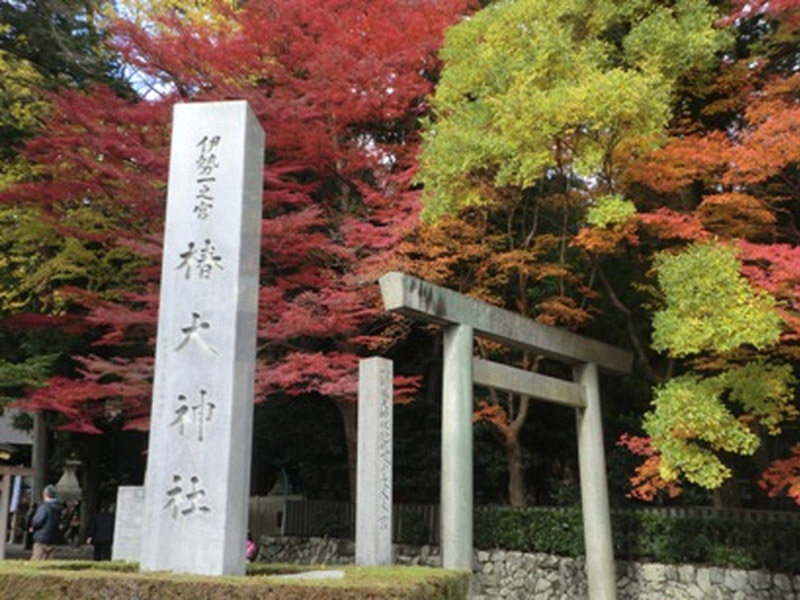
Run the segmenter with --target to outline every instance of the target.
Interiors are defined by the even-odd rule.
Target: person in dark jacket
[[[55,486],[46,485],[43,492],[43,502],[38,507],[31,521],[31,529],[33,536],[33,547],[32,560],[44,560],[52,557],[56,545],[60,540],[61,535],[59,522],[62,509],[56,498]]]
[[[103,504],[100,511],[95,515],[90,528],[87,543],[93,544],[93,557],[95,561],[106,560],[111,560],[115,518],[113,513],[107,504]]]

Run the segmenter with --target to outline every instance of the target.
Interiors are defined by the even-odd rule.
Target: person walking
[[[60,540],[61,535],[59,522],[62,509],[56,498],[56,491],[54,485],[46,485],[43,491],[43,502],[38,507],[31,521],[31,529],[33,536],[33,552],[30,560],[44,560],[52,557],[56,545]]]

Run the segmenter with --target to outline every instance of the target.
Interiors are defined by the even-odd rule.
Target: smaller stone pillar
[[[140,561],[145,494],[143,486],[120,486],[117,490],[117,494],[115,510],[115,524],[112,548],[112,559],[133,562]]]
[[[392,539],[393,392],[393,365],[391,360],[375,357],[359,361],[357,485],[356,502],[356,564],[360,566],[388,565],[392,563],[391,543]]]
[[[0,560],[5,559],[6,532],[8,525],[8,514],[11,495],[11,483],[12,477],[11,473],[0,473]]]
[[[473,550],[473,443],[472,422],[473,400],[473,378],[472,367],[473,327],[466,325],[449,326],[444,331],[444,350],[441,453],[441,540],[442,566],[446,568],[471,570]]]
[[[597,364],[587,363],[573,367],[574,380],[584,386],[586,401],[586,409],[576,409],[580,480],[588,588],[590,600],[616,600],[616,581],[607,486],[598,373]]]

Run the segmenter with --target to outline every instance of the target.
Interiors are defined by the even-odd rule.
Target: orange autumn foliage
[[[776,221],[775,215],[763,201],[749,194],[740,192],[730,192],[718,194],[706,195],[697,210],[697,215],[705,228],[710,231],[722,235],[751,240],[767,237]]]
[[[510,424],[510,420],[507,412],[503,406],[484,401],[480,401],[472,416],[473,423],[477,423],[482,421],[490,423],[494,426],[503,437],[507,439],[513,436]]]
[[[625,175],[627,179],[641,183],[656,191],[663,193],[675,192],[697,180],[714,180],[721,175],[726,164],[725,155],[728,144],[724,132],[713,132],[705,136],[695,135],[674,138],[666,145],[654,151],[641,159],[628,164]]]
[[[758,115],[760,120],[755,128],[743,134],[740,143],[733,146],[727,154],[732,165],[722,182],[729,184],[756,184],[775,176],[789,165],[800,163],[800,146],[796,143],[800,135],[800,106],[790,107],[781,102],[776,102],[761,106]]]
[[[652,212],[640,214],[638,218],[643,228],[656,237],[663,239],[679,240],[689,242],[708,240],[711,236],[704,228],[702,223],[697,215],[680,213],[667,208],[660,208]]]
[[[635,474],[629,478],[631,485],[631,490],[627,495],[628,497],[646,501],[653,501],[662,491],[670,498],[677,497],[682,491],[681,487],[676,482],[664,480],[660,474],[660,457],[653,448],[650,439],[646,437],[635,436],[625,433],[617,440],[617,445],[625,448],[637,455],[646,457],[645,461],[635,469]]]
[[[572,244],[580,247],[592,254],[611,255],[623,252],[626,246],[636,246],[640,242],[636,231],[638,223],[633,219],[621,225],[611,228],[603,228],[583,227],[573,239]]]
[[[761,488],[767,490],[769,496],[774,497],[784,492],[798,504],[800,505],[800,444],[796,444],[791,450],[792,454],[790,458],[773,462],[770,466],[763,474],[759,484]]]

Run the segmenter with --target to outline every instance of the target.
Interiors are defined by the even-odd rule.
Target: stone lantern
[[[82,491],[75,471],[82,465],[81,461],[76,459],[69,459],[65,461],[64,469],[61,477],[55,485],[58,499],[62,504],[73,503],[81,500]]]

